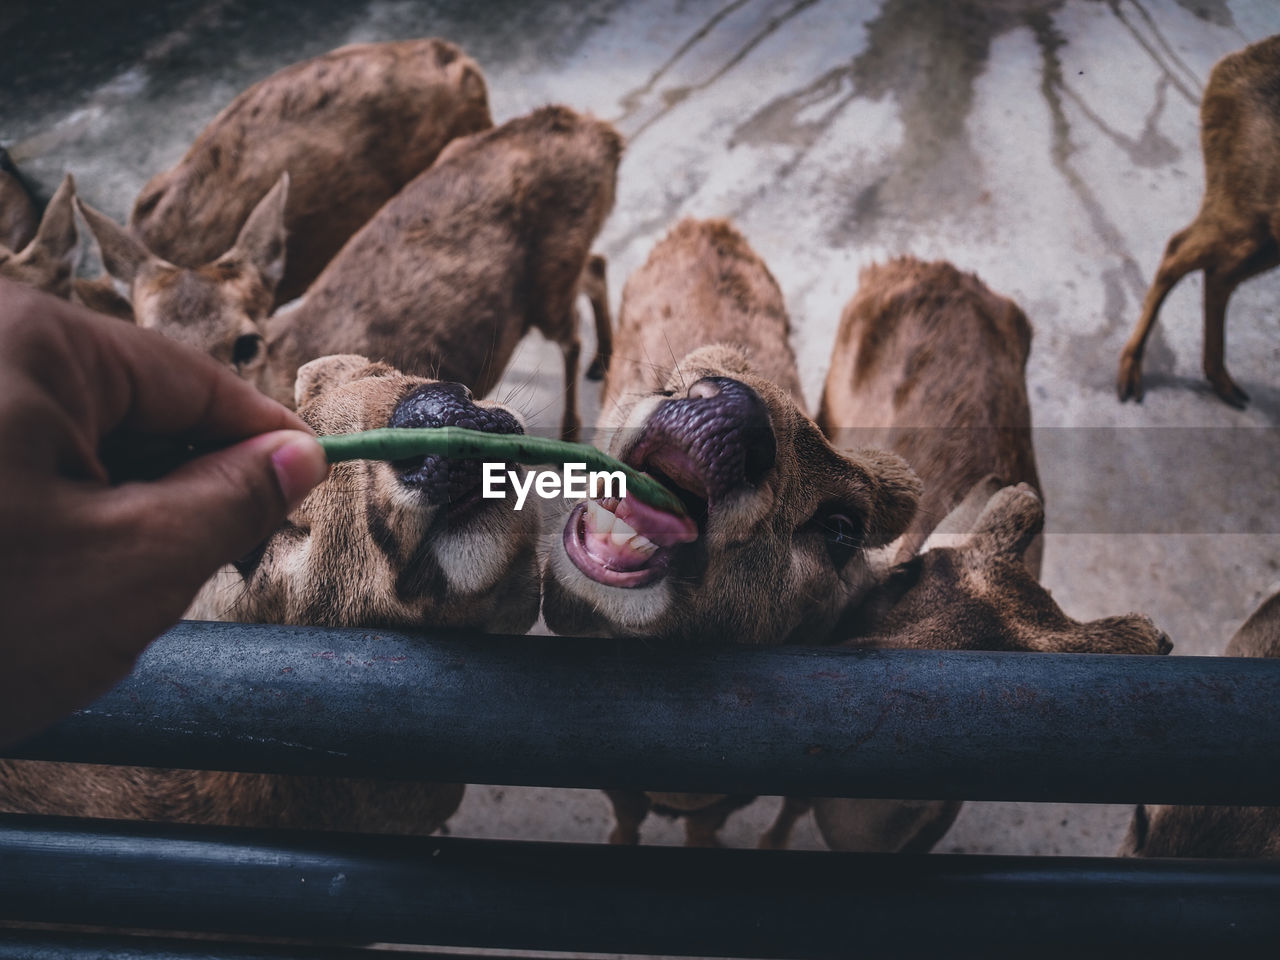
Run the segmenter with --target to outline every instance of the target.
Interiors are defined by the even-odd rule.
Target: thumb
[[[146,497],[148,515],[171,522],[181,517],[181,547],[184,558],[201,579],[218,566],[244,555],[273,532],[313,487],[325,479],[329,470],[324,451],[314,436],[301,431],[284,430],[262,434],[225,449],[199,457],[154,482],[137,485],[139,494]]]

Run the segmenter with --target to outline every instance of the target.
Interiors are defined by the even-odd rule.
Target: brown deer
[[[1146,857],[1243,858],[1280,858],[1280,807],[1265,807],[1181,805],[1137,805],[1121,855]],[[1231,657],[1280,657],[1280,591],[1277,591],[1254,612],[1228,642],[1224,655]]]
[[[770,644],[826,639],[842,610],[874,585],[865,549],[889,543],[906,528],[915,507],[920,485],[900,457],[876,451],[840,454],[805,413],[782,294],[768,269],[740,234],[726,222],[685,220],[673,229],[626,284],[604,396],[608,452],[660,479],[684,500],[689,516],[675,517],[626,498],[576,503],[550,541],[544,577],[544,617],[552,631],[571,634],[669,638],[677,641]],[[687,842],[710,845],[728,813],[750,798],[611,791],[617,819],[611,842],[636,843],[640,823],[652,805],[686,815]]]
[[[1243,408],[1250,398],[1229,376],[1225,364],[1225,322],[1228,299],[1239,283],[1280,264],[1280,165],[1274,161],[1280,148],[1280,34],[1225,56],[1213,67],[1202,100],[1200,113],[1206,189],[1196,220],[1170,238],[1134,331],[1122,351],[1117,379],[1118,399],[1142,400],[1142,360],[1145,343],[1166,295],[1183,276],[1195,270],[1204,270],[1204,323],[1203,370],[1217,395],[1232,407]]]
[[[910,256],[863,269],[858,290],[842,313],[818,416],[820,428],[838,445],[874,446],[892,450],[907,460],[924,485],[920,506],[893,559],[900,562],[915,556],[938,522],[955,508],[977,482],[994,473],[1006,485],[1026,483],[1038,491],[1039,482],[1031,436],[1031,416],[1024,375],[1032,338],[1030,322],[1014,302],[991,291],[980,279],[945,262],[926,263]],[[1039,543],[1030,560],[1033,573],[1039,573]]]
[[[492,127],[485,81],[479,66],[452,43],[433,38],[346,46],[281,70],[243,91],[204,129],[178,164],[148,181],[134,204],[129,227],[151,252],[175,265],[196,270],[228,251],[255,207],[285,172],[290,175],[290,191],[284,212],[287,246],[283,271],[273,292],[277,305],[300,296],[350,237],[410,180],[429,167],[450,140]]]
[[[129,289],[129,306],[135,322],[204,351],[248,379],[258,379],[266,359],[262,330],[271,309],[272,293],[284,266],[284,212],[290,180],[286,173],[258,203],[241,228],[233,245],[215,260],[196,269],[179,267],[154,255],[119,225],[77,197],[76,205],[97,240],[107,274]],[[92,294],[108,295],[105,286],[94,290],[81,286],[89,305],[98,308]],[[283,402],[292,403],[292,397],[276,396]]]
[[[287,173],[257,205],[230,250],[212,263],[192,271],[161,260],[108,218],[82,204],[81,209],[98,240],[107,269],[118,281],[130,285],[137,322],[204,348],[283,403],[292,403],[294,374],[302,363],[331,353],[363,353],[413,373],[462,382],[482,397],[496,384],[520,339],[533,327],[561,346],[565,360],[566,397],[562,433],[572,438],[579,428],[576,395],[580,347],[574,303],[579,287],[603,292],[603,262],[589,259],[590,247],[612,205],[622,140],[610,126],[562,107],[547,107],[493,129],[454,140],[431,167],[412,181],[354,235],[298,302],[267,318],[273,288],[283,269],[286,201],[293,184]],[[604,367],[610,343],[608,308],[597,310],[599,353],[593,368]]]
[[[1170,649],[1167,639],[1145,616],[1129,615],[1082,623],[1069,618],[1035,580],[1039,559],[1027,560],[1043,526],[1024,373],[1031,339],[1030,323],[1016,305],[946,262],[928,263],[905,257],[863,270],[858,291],[843,313],[819,419],[832,437],[883,443],[910,462],[923,479],[922,507],[902,541],[889,548],[878,585],[848,611],[837,632],[847,646],[910,649],[983,649],[1064,652],[1162,653]],[[833,849],[890,852],[923,852],[931,848],[950,826],[962,805],[957,801],[821,798],[812,801],[819,832]],[[802,798],[789,798],[761,846],[784,847],[794,822],[810,805]]]
[[[0,219],[13,224],[13,229],[0,236],[0,277],[17,281],[69,300],[73,291],[73,275],[78,249],[78,236],[72,204],[75,194],[74,180],[70,174],[66,175],[45,209],[43,216],[36,218],[35,209],[26,191],[14,176],[0,169]],[[19,241],[33,221],[36,225],[27,242],[9,247],[7,240]]]
[[[358,461],[339,464],[260,548],[211,579],[188,614],[197,617],[269,622],[414,629],[453,626],[520,634],[536,621],[539,603],[538,510],[514,511],[506,501],[481,498],[479,464],[429,457],[401,463]],[[437,829],[459,804],[464,789],[460,784],[396,783],[294,776],[128,768],[0,760],[0,811],[218,824],[425,834]],[[466,420],[470,426],[495,433],[522,433],[519,417],[498,403],[474,402],[463,386],[414,377],[357,356],[333,356],[307,363],[298,373],[297,402],[300,416],[320,434],[389,426],[445,426]]]

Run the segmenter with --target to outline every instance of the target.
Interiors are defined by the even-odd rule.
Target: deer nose
[[[745,486],[758,484],[776,462],[777,443],[767,406],[759,394],[743,382],[727,377],[704,377],[690,386],[684,396],[663,401],[648,417],[626,461],[659,472],[684,489],[713,504]]]
[[[777,444],[767,406],[757,392],[741,381],[726,377],[705,377],[692,384],[686,393],[689,400],[702,401],[692,406],[691,417],[709,427],[719,427],[718,433],[728,427],[727,435],[721,436],[741,457],[742,479],[749,483],[757,483],[775,463]]]
[[[481,407],[474,403],[470,390],[465,385],[448,382],[437,382],[418,387],[399,401],[388,422],[388,426],[422,428],[451,426],[497,434],[520,434],[524,431],[514,416],[504,409],[496,407]],[[471,498],[480,485],[482,473],[481,461],[432,455],[392,463],[402,485],[420,490],[431,504],[443,505]]]

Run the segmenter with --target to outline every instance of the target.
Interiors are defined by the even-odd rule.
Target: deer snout
[[[767,406],[753,388],[729,377],[704,377],[689,387],[685,397],[664,401],[648,419],[632,452],[626,457],[632,463],[661,473],[677,486],[712,505],[741,487],[757,484],[776,462],[777,443]]]
[[[399,401],[389,420],[387,426],[421,428],[452,426],[498,434],[520,434],[524,431],[514,416],[500,407],[479,406],[473,401],[471,392],[464,384],[437,382],[418,387]],[[474,499],[481,485],[482,469],[480,461],[433,455],[392,463],[401,484],[421,491],[430,503],[437,505],[453,504]]]

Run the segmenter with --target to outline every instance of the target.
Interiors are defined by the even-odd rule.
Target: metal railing
[[[1280,804],[1280,660],[850,650],[835,648],[678,648],[649,642],[444,634],[423,637],[378,631],[184,622],[151,647],[116,691],[6,755],[35,759],[443,781],[785,795]],[[1280,863],[886,855],[656,848],[237,830],[7,816],[0,819],[0,919],[360,942],[391,941],[461,947],[765,957],[992,955],[1002,952],[1163,954],[1274,952],[1280,943]],[[201,944],[198,951],[165,941],[97,940],[56,933],[0,931],[0,960],[8,957],[197,956],[348,956],[318,948]]]

